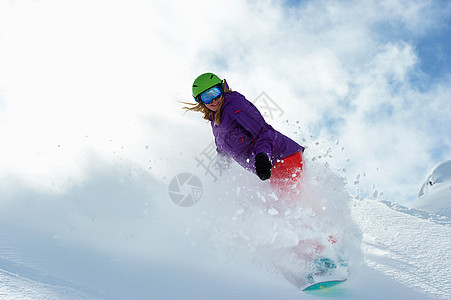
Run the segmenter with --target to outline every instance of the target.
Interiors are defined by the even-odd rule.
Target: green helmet
[[[194,98],[197,99],[198,96],[203,92],[214,86],[219,85],[217,84],[222,84],[222,80],[216,75],[212,73],[204,73],[196,78],[193,84],[192,89],[192,93]]]

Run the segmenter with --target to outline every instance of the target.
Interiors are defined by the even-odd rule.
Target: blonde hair
[[[216,112],[214,112],[210,110],[206,107],[204,103],[200,102],[196,103],[182,102],[184,104],[189,106],[187,107],[182,107],[182,109],[185,109],[185,113],[189,111],[194,111],[199,112],[203,114],[203,119],[211,121],[213,120],[215,125],[219,125],[221,120],[222,108],[224,101],[219,105],[219,106]],[[232,91],[227,84],[226,79],[222,80],[222,81],[224,88],[224,93],[231,93]],[[222,96],[225,97],[225,95]]]

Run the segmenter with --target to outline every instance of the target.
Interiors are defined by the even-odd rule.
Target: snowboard
[[[337,285],[345,281],[346,281],[346,279],[342,279],[340,280],[333,280],[320,282],[314,283],[303,288],[303,291],[310,291],[321,290],[329,288]]]
[[[326,258],[322,258],[315,261],[315,263],[317,270],[314,274],[311,274],[307,276],[306,284],[300,288],[304,291],[310,291],[321,290],[329,288],[341,283],[347,280],[348,275],[348,271],[347,264],[344,262],[335,263],[331,260]]]

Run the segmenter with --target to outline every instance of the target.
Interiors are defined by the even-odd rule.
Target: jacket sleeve
[[[263,117],[255,106],[249,102],[249,105],[245,108],[235,113],[238,114],[237,119],[238,123],[252,135],[252,137],[255,141],[254,154],[263,153],[270,155],[273,149],[275,140],[275,134],[274,130],[271,126],[266,123]]]

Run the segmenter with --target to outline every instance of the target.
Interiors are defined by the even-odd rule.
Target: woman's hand
[[[270,178],[271,176],[271,172],[272,164],[267,153],[258,153],[255,157],[255,164],[256,172],[260,179],[262,180],[266,180]]]

